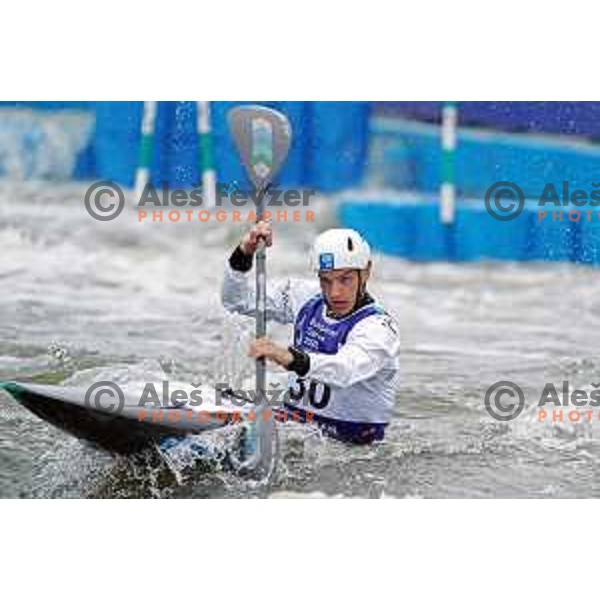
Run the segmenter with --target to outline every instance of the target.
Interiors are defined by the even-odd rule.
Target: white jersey
[[[374,305],[366,305],[345,319],[353,319],[344,340],[335,353],[325,353],[308,350],[310,361],[310,370],[302,378],[291,371],[289,378],[292,398],[299,398],[299,390],[306,393],[296,406],[316,415],[340,421],[363,423],[379,423],[384,424],[389,423],[398,385],[400,340],[398,328],[394,320],[380,308],[373,314],[369,314],[360,319],[358,313]],[[267,319],[286,324],[293,324],[301,310],[310,302],[314,304],[321,331],[343,325],[344,319],[330,319],[317,301],[321,296],[319,283],[288,279],[268,282],[266,305]],[[222,291],[222,303],[227,310],[250,316],[255,316],[255,301],[253,271],[245,272],[235,271],[226,263]]]

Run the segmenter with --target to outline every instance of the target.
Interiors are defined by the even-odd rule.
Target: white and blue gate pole
[[[442,151],[442,172],[440,192],[440,221],[445,225],[454,225],[456,207],[456,193],[455,174],[458,118],[458,111],[456,102],[445,102],[442,109],[441,141]]]
[[[141,198],[143,191],[150,178],[154,147],[154,139],[158,102],[154,101],[145,101],[143,105],[140,145],[138,163],[135,176],[135,192],[137,201]]]
[[[202,175],[202,195],[205,208],[210,208],[216,206],[216,175],[214,164],[211,123],[210,102],[204,101],[197,103],[197,129],[199,149],[199,171]]]

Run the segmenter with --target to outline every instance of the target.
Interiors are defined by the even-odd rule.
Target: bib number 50
[[[308,397],[308,400],[311,406],[316,409],[324,409],[329,403],[331,392],[330,387],[326,384],[312,380],[308,381],[308,392],[307,389],[307,381],[301,378],[297,378],[295,384],[290,387],[290,399],[298,403],[304,397]]]

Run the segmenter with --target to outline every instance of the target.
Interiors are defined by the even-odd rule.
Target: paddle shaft
[[[256,337],[258,338],[266,336],[266,248],[264,240],[260,239],[258,243],[256,254]],[[264,357],[259,357],[256,362],[256,390],[258,399],[264,399],[264,393],[266,389],[266,361]],[[261,201],[258,207],[258,217],[259,223],[263,218],[263,206]]]

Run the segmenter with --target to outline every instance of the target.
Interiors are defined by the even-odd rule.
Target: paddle
[[[290,123],[284,115],[269,108],[253,105],[232,108],[228,114],[229,127],[241,160],[257,193],[264,193],[285,162],[291,144],[292,134]],[[257,421],[247,421],[244,442],[244,460],[239,466],[240,470],[254,474],[262,478],[268,477],[272,470],[274,461],[275,427],[275,420],[272,416],[263,420],[266,398],[266,365],[264,356],[256,360],[256,394],[260,402],[255,412]],[[266,254],[264,240],[259,240],[256,255],[256,338],[266,336]],[[260,222],[263,218],[264,198],[257,205],[257,215]]]

